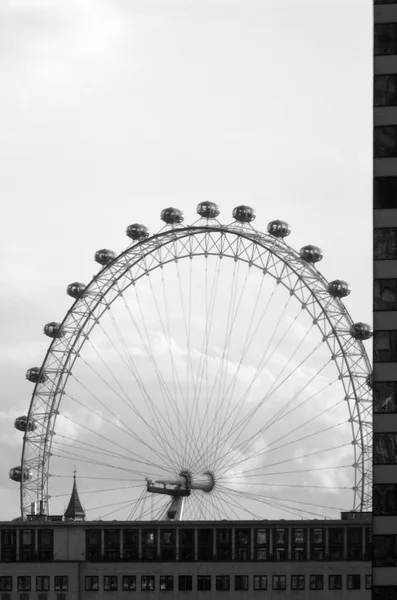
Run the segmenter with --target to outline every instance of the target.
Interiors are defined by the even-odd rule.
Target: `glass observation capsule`
[[[372,333],[371,326],[368,324],[360,322],[353,324],[350,329],[350,332],[351,336],[357,340],[361,340],[361,341],[370,339],[372,337]]]
[[[147,227],[141,224],[136,223],[128,226],[126,230],[126,235],[133,240],[140,240],[149,237],[149,231]]]
[[[289,225],[287,222],[279,220],[275,220],[270,222],[267,226],[267,231],[275,237],[279,238],[283,238],[291,234],[291,230]]]
[[[33,383],[42,383],[46,381],[47,377],[45,373],[41,371],[42,370],[38,367],[34,367],[29,369],[26,371],[26,378]]]
[[[56,322],[49,322],[51,323],[47,323],[44,327],[44,334],[51,338],[62,337],[63,337],[64,334],[61,328],[61,324]]]
[[[34,431],[37,427],[37,421],[31,417],[28,421],[28,415],[22,415],[24,416],[17,417],[14,422],[14,426],[17,430],[25,432],[28,431]]]
[[[248,223],[253,221],[256,217],[255,211],[251,206],[241,205],[234,208],[232,215],[235,220],[244,223]]]
[[[220,211],[218,205],[212,202],[206,201],[199,203],[197,206],[196,212],[203,218],[210,219],[215,218],[220,215]]]
[[[86,287],[85,284],[78,282],[73,282],[67,286],[67,294],[73,298],[77,299],[78,298],[82,295]]]
[[[183,212],[179,209],[171,207],[162,210],[161,213],[160,218],[167,224],[178,224],[183,222],[184,218]]]
[[[30,480],[32,476],[31,470],[26,467],[24,467],[23,472],[20,466],[18,466],[13,468],[9,471],[9,476],[12,480],[17,482],[26,481]]]
[[[104,266],[108,264],[113,261],[116,257],[116,253],[114,251],[107,249],[100,249],[95,253],[94,260],[100,264]]]
[[[322,250],[318,247],[310,245],[306,246],[302,247],[300,251],[300,257],[307,262],[311,263],[315,263],[319,261],[323,258]]]
[[[346,281],[340,280],[334,280],[329,283],[328,290],[331,296],[339,298],[342,298],[348,296],[351,292],[350,286],[349,285]]]
[[[366,379],[366,383],[368,387],[372,389],[373,387],[373,373],[371,373],[367,375]]]

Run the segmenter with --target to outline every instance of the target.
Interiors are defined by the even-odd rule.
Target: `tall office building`
[[[375,0],[374,15],[374,209],[374,360],[373,387],[374,396],[373,411],[374,439],[373,467],[374,471],[373,506],[373,599],[397,599],[397,414],[396,403],[397,381],[397,0]]]

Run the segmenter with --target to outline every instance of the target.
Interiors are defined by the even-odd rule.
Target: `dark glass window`
[[[122,590],[125,591],[136,591],[136,576],[134,575],[124,575],[122,579]]]
[[[200,591],[210,591],[211,589],[211,576],[209,575],[198,575],[197,578],[197,590]]]
[[[98,591],[99,589],[99,576],[85,576],[85,590],[88,591]]]
[[[118,580],[117,576],[113,575],[109,576],[104,576],[103,580],[104,590],[107,591],[117,591],[118,587]]]
[[[397,394],[397,382],[375,382],[373,392],[373,405],[374,413],[395,413],[397,408],[397,402],[396,404]]]
[[[357,527],[347,527],[347,560],[362,560],[363,550],[363,540],[362,529]]]
[[[365,546],[366,550],[365,551],[365,555],[364,559],[367,560],[372,560],[372,527],[366,527],[365,530]]]
[[[198,537],[198,560],[203,561],[212,560],[213,556],[213,529],[198,529],[197,533]]]
[[[141,579],[141,590],[144,591],[154,591],[155,589],[155,576],[142,576]]]
[[[377,567],[396,566],[397,564],[396,558],[397,556],[396,550],[397,540],[397,536],[391,535],[374,535],[372,544],[373,552],[373,566]]]
[[[331,590],[341,590],[342,588],[342,575],[338,574],[339,575],[329,575],[328,578],[328,588]]]
[[[374,54],[379,56],[380,55],[391,55],[396,54],[397,50],[397,23],[383,23],[381,24],[375,24],[374,29]]]
[[[13,583],[12,576],[0,576],[0,591],[12,591],[13,587]]]
[[[17,581],[18,592],[19,591],[30,591],[31,589],[31,577],[29,576],[18,576]]]
[[[249,589],[249,586],[248,575],[235,575],[234,588],[237,591],[245,591]]]
[[[397,0],[374,0],[374,4],[393,4],[397,3]]]
[[[250,559],[250,529],[244,528],[246,529],[235,529],[235,559],[241,561]]]
[[[277,545],[286,545],[288,542],[288,530],[284,528],[278,528],[274,530],[274,544]]]
[[[325,530],[322,528],[310,528],[310,559],[318,561],[324,559],[325,538]]]
[[[54,587],[55,591],[68,591],[68,576],[55,576],[54,579]]]
[[[388,515],[392,516],[397,515],[397,486],[394,484],[373,484],[373,514],[377,516],[380,515]]]
[[[10,562],[16,560],[16,529],[5,529],[7,530],[2,530],[1,535],[1,560],[5,562]]]
[[[286,590],[286,576],[284,575],[273,575],[272,578],[272,589],[275,590]]]
[[[391,125],[385,126],[374,126],[374,158],[391,158],[397,156],[397,126]]]
[[[53,560],[53,531],[49,529],[39,529],[38,534],[38,559],[44,561],[49,561]]]
[[[343,528],[329,528],[329,554],[331,560],[338,560],[343,559],[343,534],[344,536]]]
[[[175,530],[167,529],[160,530],[160,560],[176,560],[176,534]]]
[[[268,560],[269,556],[269,549],[268,551],[269,543],[269,528],[261,528],[259,529],[255,529],[254,536],[254,543],[255,541],[254,550],[254,560]]]
[[[389,75],[374,75],[374,104],[376,107],[381,106],[397,106],[397,77],[394,73]]]
[[[393,310],[397,310],[397,279],[375,279],[374,282],[374,310],[381,311]]]
[[[192,591],[192,576],[190,575],[179,575],[179,591]]]
[[[173,591],[174,587],[174,581],[173,576],[169,575],[171,576],[165,575],[167,576],[160,576],[160,591]]]
[[[157,531],[154,529],[142,529],[142,556],[143,560],[157,560]]]
[[[373,181],[374,187],[374,209],[390,209],[397,208],[397,177],[375,177]]]
[[[397,596],[397,586],[376,586],[372,588],[372,600],[394,600]]]
[[[179,532],[179,560],[184,561],[190,561],[194,560],[194,545],[195,533],[193,529],[181,529]]]
[[[123,558],[126,560],[138,560],[139,556],[139,529],[123,529]]]
[[[378,331],[374,332],[374,362],[397,362],[397,331],[393,330],[387,331]]]
[[[219,591],[229,591],[230,589],[230,577],[227,575],[217,575],[216,578],[216,590]]]
[[[285,547],[278,547],[280,548],[275,548],[274,553],[274,557],[276,561],[283,561],[287,560],[288,556],[287,555],[287,548]]]
[[[267,590],[267,576],[265,575],[255,575],[254,578],[254,590]]]
[[[218,560],[231,560],[232,546],[232,536],[231,538],[232,530],[230,529],[217,529],[216,534],[216,554]]]
[[[366,574],[365,577],[365,588],[366,590],[370,590],[372,587],[372,575],[370,574]]]
[[[310,589],[313,590],[323,590],[324,586],[323,579],[324,581],[324,576],[319,574],[315,574],[317,575],[310,575]]]
[[[294,590],[304,590],[305,588],[305,575],[291,575],[291,589]]]
[[[34,560],[35,556],[35,531],[27,529],[25,530],[20,530],[20,561],[29,561]]]
[[[94,530],[86,530],[86,560],[101,560],[101,529],[96,529]]]
[[[373,436],[373,458],[374,464],[397,464],[397,434],[393,432],[391,433],[375,433]]]
[[[374,228],[374,260],[393,260],[397,258],[397,228]]]
[[[41,592],[45,591],[49,591],[50,580],[49,576],[36,576],[36,591],[40,591]]]
[[[120,560],[120,530],[116,529],[104,529],[104,556],[106,560]]]
[[[360,574],[356,574],[350,575],[348,573],[347,578],[347,589],[355,590],[360,589]]]
[[[306,530],[302,528],[292,528],[292,560],[305,560],[307,554],[306,549],[307,551],[306,540]]]

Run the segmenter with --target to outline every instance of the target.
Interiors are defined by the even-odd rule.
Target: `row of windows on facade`
[[[238,528],[234,530],[230,528],[214,529],[137,529],[94,529],[86,531],[86,560],[118,560],[122,558],[128,560],[252,560],[341,560],[365,560],[370,558],[370,528],[354,527],[329,527],[326,533],[326,528]],[[21,529],[19,536],[19,560],[34,560],[38,557],[35,548],[35,530]],[[12,529],[2,530],[1,541],[1,561],[15,561],[17,557],[17,531]],[[47,559],[52,559],[53,549],[46,546],[48,553]]]
[[[213,579],[212,575],[198,575],[196,581],[196,590],[201,591],[210,591],[214,582],[216,591],[229,591],[234,584],[234,591],[248,591],[250,587],[250,575],[215,575]],[[178,586],[178,591],[193,591],[193,576],[189,575],[160,575],[158,579],[158,590],[163,591],[174,591],[174,585]],[[290,590],[305,590],[308,582],[310,590],[325,590],[324,576],[321,574],[309,575],[306,582],[307,576],[300,574],[292,574],[290,578]],[[347,589],[355,590],[361,589],[361,574],[348,574],[344,583],[342,574],[328,575],[328,590],[342,590],[344,584]],[[122,575],[121,580],[121,591],[136,591],[139,578],[135,575]],[[119,591],[119,577],[115,575],[102,576],[103,591]],[[154,591],[156,587],[156,575],[145,575],[140,577],[140,590],[145,591]],[[287,575],[271,575],[272,590],[287,590]],[[268,590],[268,577],[264,575],[254,575],[251,582],[252,588],[256,590]],[[96,575],[85,576],[85,591],[100,591],[100,577]],[[32,591],[32,576],[17,576],[17,591]],[[50,576],[36,576],[36,592],[42,592],[50,591]],[[69,587],[68,576],[54,576],[54,591],[68,591]],[[13,576],[0,576],[0,591],[13,591]],[[371,574],[365,574],[365,589],[371,589]]]

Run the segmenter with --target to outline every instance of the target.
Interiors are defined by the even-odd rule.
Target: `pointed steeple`
[[[65,519],[69,519],[77,521],[81,520],[85,520],[85,513],[80,501],[77,489],[76,478],[76,469],[74,466],[73,479],[73,487],[72,492],[68,506],[64,514]]]

